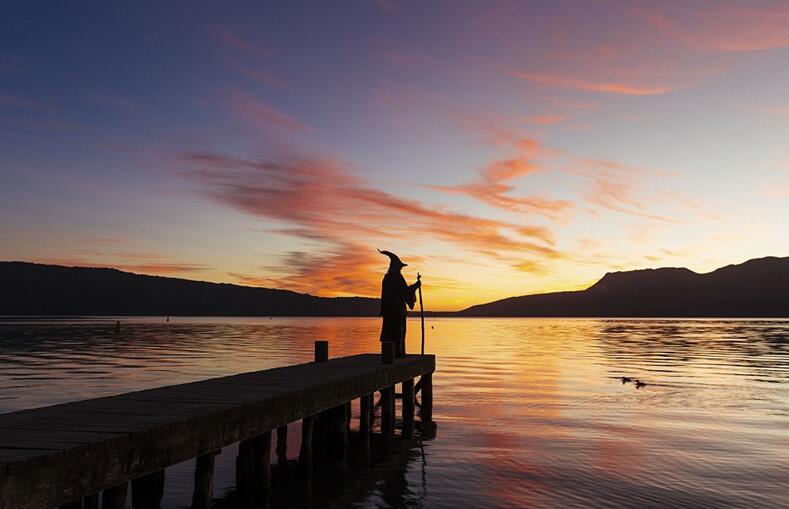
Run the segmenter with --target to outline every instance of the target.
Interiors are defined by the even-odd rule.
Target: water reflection
[[[435,419],[440,425],[440,439],[422,444],[413,443],[387,467],[383,462],[369,478],[360,473],[341,483],[340,493],[312,498],[313,507],[510,507],[779,506],[789,500],[789,385],[789,322],[777,320],[432,319],[428,320],[427,350],[438,354],[435,382]],[[0,412],[306,361],[311,358],[313,339],[330,339],[332,356],[378,350],[376,319],[173,319],[168,324],[162,319],[123,319],[122,334],[114,335],[114,319],[6,320],[0,322]],[[187,506],[191,496],[191,465],[187,463],[168,470],[166,506]],[[234,451],[230,447],[217,459],[216,493],[228,504],[232,501]],[[419,323],[409,324],[408,349],[419,349]],[[647,381],[642,390],[620,381],[622,375]],[[290,443],[291,460],[299,448]]]

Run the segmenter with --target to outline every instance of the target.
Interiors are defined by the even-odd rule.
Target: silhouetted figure
[[[416,302],[416,290],[422,285],[419,281],[409,286],[401,273],[401,269],[407,265],[400,260],[398,256],[388,251],[378,251],[390,258],[390,266],[382,281],[381,304],[381,315],[383,319],[380,342],[390,341],[394,343],[395,356],[402,358],[405,354],[405,344],[407,307],[413,309]]]
[[[114,328],[115,334],[120,334],[121,332],[121,326],[120,321],[116,321],[115,326],[115,330]]]

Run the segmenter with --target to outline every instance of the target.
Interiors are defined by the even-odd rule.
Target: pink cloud
[[[668,86],[641,85],[619,82],[586,80],[581,78],[544,74],[531,73],[517,70],[509,70],[510,74],[518,78],[542,85],[593,92],[637,96],[663,95],[685,87],[681,85]]]
[[[536,115],[527,117],[526,120],[528,123],[538,125],[553,125],[565,122],[569,117],[565,115],[554,115],[546,114],[544,115]]]
[[[321,294],[352,293],[357,292],[370,295],[379,282],[370,279],[371,268],[380,266],[381,260],[374,248],[396,246],[399,240],[419,238],[438,240],[479,255],[504,260],[516,257],[558,258],[562,255],[553,246],[553,233],[547,228],[517,224],[458,213],[398,197],[374,187],[333,159],[289,156],[274,160],[250,160],[211,153],[191,153],[184,156],[188,168],[181,173],[199,185],[198,192],[222,204],[269,221],[276,220],[291,226],[279,231],[321,243],[326,247],[316,253],[289,253],[282,268],[287,274],[276,279],[297,289],[306,284]]]
[[[250,123],[268,128],[273,128],[278,130],[294,132],[302,132],[308,129],[308,126],[273,106],[263,101],[252,94],[241,92],[237,92],[232,94],[229,100],[230,107],[239,115]]]

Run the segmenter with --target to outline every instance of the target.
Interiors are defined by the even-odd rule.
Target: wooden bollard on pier
[[[299,455],[299,468],[304,473],[308,473],[313,463],[315,456],[315,450],[320,450],[321,446],[320,442],[322,438],[322,424],[317,416],[309,416],[302,419],[301,445]],[[329,355],[329,346],[328,341],[322,340],[316,340],[314,343],[314,363],[320,363],[328,361]]]

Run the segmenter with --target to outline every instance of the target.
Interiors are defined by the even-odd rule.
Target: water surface
[[[725,507],[789,507],[789,321],[767,320],[479,319],[428,319],[426,351],[437,354],[434,418],[439,426],[437,439],[414,442],[340,498],[313,499],[314,507],[645,507],[668,506]],[[114,334],[114,319],[7,319],[0,320],[0,413],[15,410],[309,361],[315,339],[329,339],[331,356],[377,351],[378,319],[320,318],[229,319],[223,318],[122,319],[122,333]],[[188,507],[191,495],[191,461],[167,470],[166,507]],[[232,491],[234,450],[228,447],[217,460],[216,496]],[[419,351],[419,321],[409,321],[408,351]],[[639,389],[621,382],[622,375],[642,379],[647,385]]]

